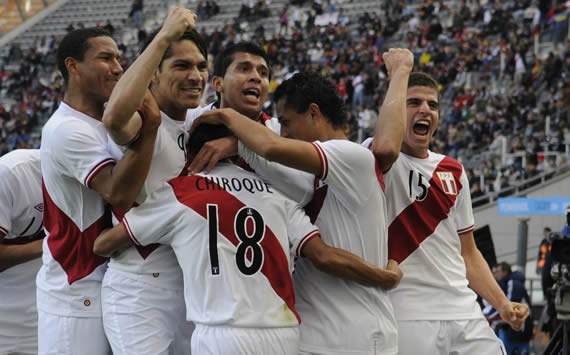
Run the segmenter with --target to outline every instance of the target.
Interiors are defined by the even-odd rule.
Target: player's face
[[[85,53],[83,61],[77,61],[77,79],[83,91],[94,96],[100,101],[104,102],[107,101],[111,94],[113,89],[123,72],[120,62],[120,54],[117,46],[115,42],[112,38],[105,36],[101,36],[88,39],[89,46]]]
[[[310,113],[308,109],[306,113],[297,113],[295,109],[285,104],[285,98],[281,98],[276,105],[277,116],[281,126],[281,137],[296,139],[311,142],[312,142],[318,139],[317,129],[314,125],[314,120],[309,119]]]
[[[265,59],[259,56],[248,53],[238,52],[233,55],[233,60],[227,69],[224,78],[215,81],[216,90],[221,93],[222,99],[222,107],[229,107],[251,118],[255,118],[260,114],[262,106],[267,99],[269,82],[269,69]]]
[[[437,128],[439,119],[439,109],[438,94],[436,90],[432,88],[424,86],[414,86],[407,90],[406,106],[407,110],[407,129],[405,133],[402,148],[405,153],[423,158],[427,155],[427,151],[433,135]]]
[[[194,42],[189,40],[184,40],[172,43],[170,48],[171,56],[165,59],[153,79],[153,92],[161,108],[169,113],[169,108],[175,111],[184,111],[190,108],[198,107],[208,79],[208,65],[206,60]]]

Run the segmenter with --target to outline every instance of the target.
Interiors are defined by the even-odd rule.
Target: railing
[[[472,203],[473,207],[479,207],[493,202],[499,198],[512,195],[520,195],[524,191],[532,187],[542,184],[556,176],[568,171],[570,171],[570,164],[567,163],[550,172],[545,172],[538,175],[519,182],[513,185],[496,192],[488,192],[484,195],[472,199]]]

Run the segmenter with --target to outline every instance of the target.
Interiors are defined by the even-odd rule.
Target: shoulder
[[[450,171],[455,173],[456,172],[460,174],[464,169],[463,165],[457,160],[451,157],[442,154],[436,153],[429,151],[429,155],[428,159],[429,159],[431,163],[435,164],[439,170],[443,170]]]

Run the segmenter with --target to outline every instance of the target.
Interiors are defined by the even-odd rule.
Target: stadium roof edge
[[[45,9],[41,11],[36,15],[27,20],[22,24],[11,31],[0,37],[0,48],[4,47],[20,35],[41,21],[62,6],[71,0],[60,0],[56,1]]]

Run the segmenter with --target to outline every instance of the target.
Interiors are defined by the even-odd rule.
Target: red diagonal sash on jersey
[[[196,183],[200,176],[181,176],[167,182],[172,186],[178,201],[207,219],[207,204],[217,204],[219,208],[219,232],[236,247],[240,241],[235,234],[233,222],[236,214],[245,205],[233,195],[225,191],[221,188],[202,192],[196,189]],[[260,244],[264,253],[264,259],[261,271],[266,277],[274,290],[284,301],[300,323],[300,317],[295,308],[295,299],[291,275],[289,271],[288,260],[277,238],[266,224],[265,234]]]
[[[311,223],[314,224],[323,206],[327,193],[328,189],[328,185],[324,185],[318,188],[318,183],[320,180],[315,176],[314,185],[314,191],[312,199],[304,206],[304,210],[307,215],[310,219]]]
[[[134,246],[143,259],[145,259],[154,251],[161,245],[157,243],[153,243],[146,246],[142,246],[140,245],[134,244]],[[130,209],[112,208],[112,212],[115,217],[119,222],[123,220],[124,216]],[[139,204],[135,203],[133,205],[134,207],[139,206],[137,205]]]
[[[451,172],[456,183],[457,192],[461,191],[462,186],[460,182],[460,178],[462,171],[461,165],[456,161],[446,156],[438,165],[434,171],[429,183],[430,185],[427,196],[423,201],[415,201],[402,211],[389,227],[389,258],[395,260],[400,263],[416,250],[423,241],[433,233],[440,222],[448,217],[449,212],[456,200],[457,194],[453,194],[445,193],[449,186],[445,186],[446,181],[442,181],[438,176],[437,172]]]
[[[106,213],[82,232],[75,224],[52,200],[43,182],[42,185],[44,204],[44,213],[43,222],[45,227],[49,234],[47,241],[48,246],[54,259],[59,263],[66,274],[70,285],[76,281],[82,279],[90,274],[100,265],[104,263],[107,259],[96,255],[93,252],[94,241],[104,229],[111,226],[110,214]]]

